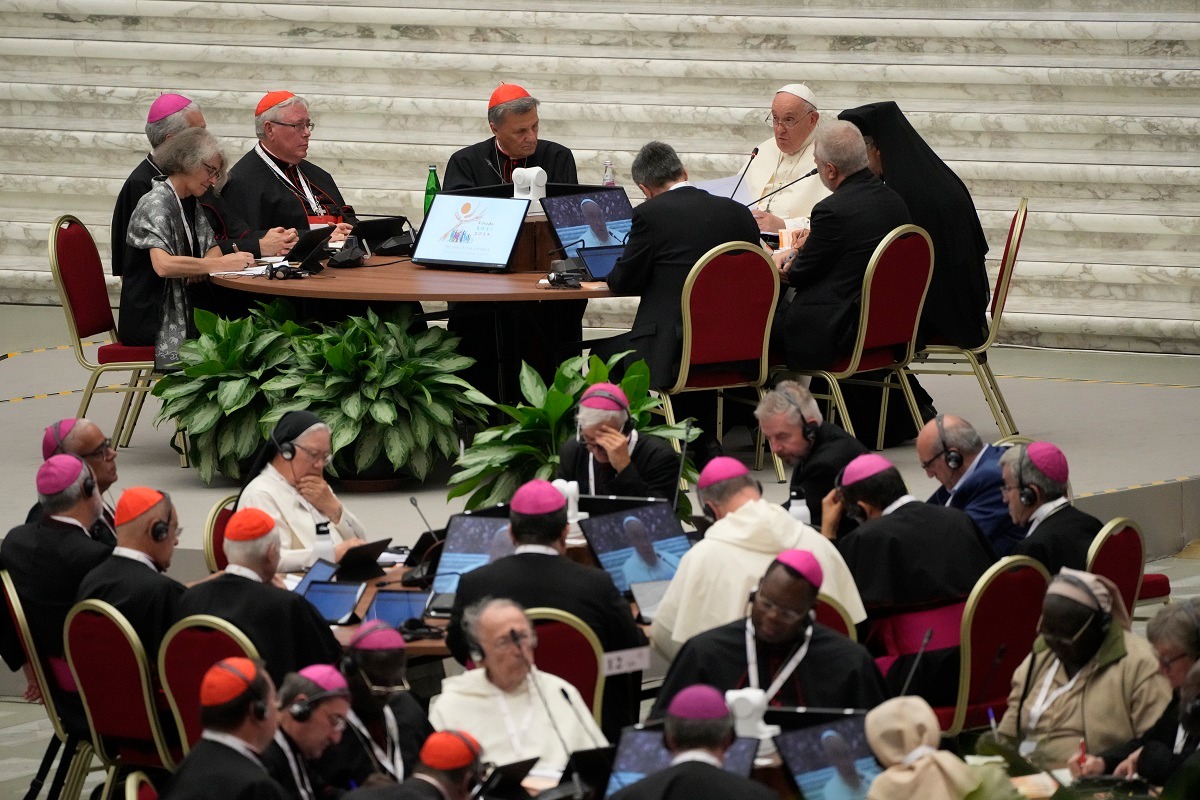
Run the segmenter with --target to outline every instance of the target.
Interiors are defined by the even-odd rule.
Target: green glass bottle
[[[441,189],[440,181],[437,174],[436,165],[430,164],[426,182],[424,200],[424,215],[428,215],[434,197]]]

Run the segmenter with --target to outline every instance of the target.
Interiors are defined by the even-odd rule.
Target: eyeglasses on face
[[[315,128],[315,123],[310,121],[294,123],[290,123],[271,121],[270,124],[288,127],[298,131],[306,130],[311,133]]]

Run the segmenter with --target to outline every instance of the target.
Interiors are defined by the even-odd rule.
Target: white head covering
[[[787,93],[795,96],[807,102],[815,108],[817,108],[817,101],[815,95],[807,85],[800,83],[792,83],[784,86],[777,90],[776,94],[781,93]]]
[[[865,730],[868,742],[880,762],[886,768],[872,783],[868,796],[872,800],[958,800],[980,786],[982,780],[960,758],[946,751],[937,750],[941,735],[936,715],[926,701],[917,696],[902,696],[884,702],[867,713],[865,720]]]

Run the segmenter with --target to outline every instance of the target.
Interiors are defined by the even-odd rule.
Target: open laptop
[[[636,507],[588,517],[579,521],[580,529],[600,564],[609,574],[619,591],[625,593],[630,592],[630,584],[669,580],[675,575],[680,558],[692,546],[669,502],[654,500],[648,500]]]
[[[576,259],[582,249],[605,249],[604,258],[615,261],[622,251],[632,223],[632,206],[624,190],[618,187],[605,187],[567,195],[542,197],[541,204],[557,243],[568,259]],[[599,268],[601,253],[595,253],[596,263]],[[613,257],[609,248],[617,248]]]
[[[406,620],[423,618],[429,598],[429,593],[416,591],[386,591],[380,590],[375,596],[365,613],[363,621],[381,620],[394,628],[399,628]]]
[[[354,611],[366,588],[365,583],[344,583],[321,581],[310,582],[304,597],[315,607],[327,624],[334,625],[352,624],[358,621]]]
[[[446,537],[433,583],[427,614],[436,617],[448,617],[452,608],[457,587],[461,575],[512,553],[514,549],[508,530],[508,505],[500,505],[476,511],[452,515],[448,521]]]
[[[338,568],[337,564],[323,559],[317,559],[308,569],[297,585],[292,589],[295,593],[305,596],[310,585],[314,582],[327,582],[333,580]]]
[[[296,244],[289,252],[287,256],[289,263],[312,274],[316,274],[324,269],[322,262],[328,255],[326,246],[334,231],[334,227],[330,226],[307,230],[301,233]]]
[[[605,794],[605,798],[649,775],[670,767],[672,756],[665,746],[661,727],[632,727],[622,730]],[[736,739],[726,752],[723,766],[726,771],[745,777],[749,776],[759,744],[757,739],[740,737]]]
[[[595,281],[607,281],[610,274],[623,254],[625,248],[623,244],[614,246],[586,247],[580,247],[576,258],[582,265],[586,280]]]
[[[486,272],[507,272],[529,205],[529,200],[522,199],[440,194],[435,196],[422,225],[412,259],[414,264],[434,268]]]
[[[828,719],[777,735],[773,740],[786,767],[804,798],[819,798],[832,794],[836,796],[864,796],[874,777],[883,771],[869,746],[864,729],[865,714],[855,713],[838,718]]]

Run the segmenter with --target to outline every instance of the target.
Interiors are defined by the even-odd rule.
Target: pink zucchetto
[[[37,471],[36,480],[36,489],[40,495],[49,496],[58,494],[73,484],[78,478],[84,467],[83,460],[74,455],[60,454],[54,455],[44,461]]]
[[[715,483],[746,475],[750,472],[743,463],[736,459],[724,455],[711,459],[700,473],[697,483],[698,488],[704,489]]]
[[[510,506],[511,511],[526,515],[541,515],[555,512],[563,508],[566,504],[566,498],[550,482],[540,479],[535,479],[524,484],[517,490],[512,499]]]
[[[63,443],[78,422],[76,418],[65,418],[45,428],[42,443],[42,449],[43,461],[47,460],[53,455],[63,451]]]
[[[347,681],[341,673],[333,666],[324,664],[314,664],[299,670],[298,674],[320,687],[324,691],[334,695],[340,695],[349,696],[349,689]]]
[[[704,684],[694,684],[679,691],[670,702],[667,713],[676,718],[688,720],[710,720],[728,717],[730,712],[722,693],[714,687]]]
[[[1044,475],[1052,481],[1065,484],[1068,480],[1068,465],[1065,456],[1057,446],[1045,441],[1036,441],[1029,444],[1026,449],[1026,454],[1030,462]]]
[[[584,391],[580,401],[581,406],[600,410],[613,411],[629,411],[628,397],[620,387],[612,383],[602,382],[594,384]]]
[[[152,104],[147,116],[147,123],[155,123],[181,110],[193,102],[190,99],[178,94],[166,93],[159,96]]]
[[[841,486],[848,486],[892,468],[895,466],[884,457],[877,454],[869,453],[858,456],[845,467],[842,477]]]
[[[350,642],[349,648],[363,651],[393,650],[406,648],[406,644],[402,636],[397,630],[381,620],[364,624]]]
[[[814,555],[810,551],[796,549],[782,551],[775,560],[796,571],[819,591],[823,583],[823,570]]]

